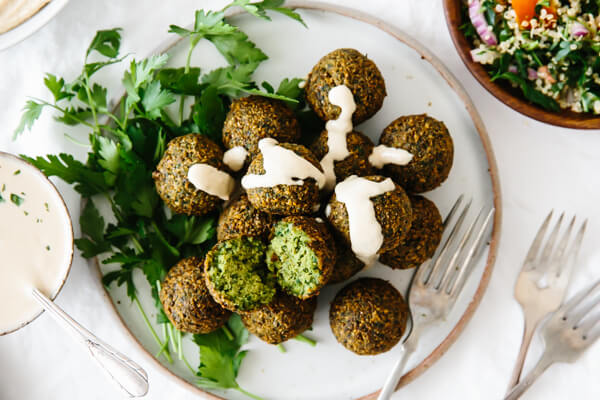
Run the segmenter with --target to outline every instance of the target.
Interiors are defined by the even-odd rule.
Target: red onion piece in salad
[[[518,73],[518,69],[517,66],[513,65],[509,65],[508,70],[508,72],[510,72],[514,74],[517,74]]]
[[[535,69],[531,68],[528,68],[527,73],[528,71],[528,79],[530,80],[534,80],[538,78],[538,73]]]
[[[582,24],[578,22],[574,22],[571,26],[571,34],[575,37],[581,37],[586,36],[589,32],[587,28]]]
[[[481,10],[481,5],[479,0],[470,0],[469,7],[469,15],[470,19],[478,34],[485,44],[490,45],[497,45],[497,39],[495,35],[492,30],[492,28],[487,22]]]

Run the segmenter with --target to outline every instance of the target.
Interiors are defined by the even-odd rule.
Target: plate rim
[[[476,290],[464,313],[444,340],[420,363],[402,376],[395,390],[410,383],[422,374],[441,358],[462,333],[478,307],[489,284],[497,256],[501,233],[502,214],[502,196],[498,168],[490,139],[482,119],[472,100],[462,85],[450,70],[444,65],[440,59],[419,42],[401,30],[386,22],[365,12],[339,5],[307,0],[293,0],[284,2],[288,8],[329,12],[369,24],[381,30],[416,51],[422,59],[430,63],[462,101],[475,127],[484,150],[488,164],[488,173],[491,179],[493,198],[493,204],[495,208],[494,220],[486,263],[484,270]],[[102,297],[117,317],[122,329],[149,362],[163,374],[180,387],[211,400],[227,400],[224,398],[204,390],[176,374],[164,365],[147,350],[129,328],[113,302],[107,289],[101,282],[102,274],[98,258],[96,257],[88,262],[93,263],[97,278],[95,282],[101,289]],[[163,41],[151,54],[162,54],[178,43],[182,38],[174,38]],[[356,400],[375,400],[380,389],[372,393],[356,398]],[[226,17],[233,17],[243,12],[234,10],[227,13]]]
[[[60,11],[68,4],[70,0],[51,0],[45,4],[36,12],[24,21],[11,29],[1,34],[0,35],[0,52],[18,44],[38,31],[55,18]]]

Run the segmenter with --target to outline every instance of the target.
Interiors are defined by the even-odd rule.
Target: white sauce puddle
[[[347,210],[349,221],[349,231],[352,250],[359,259],[368,267],[372,265],[378,258],[377,252],[380,249],[384,239],[380,225],[376,218],[375,210],[371,198],[376,197],[385,193],[395,190],[395,186],[392,180],[388,178],[381,182],[375,182],[352,175],[335,187],[335,192],[337,200],[344,203]]]
[[[237,146],[230,149],[224,153],[223,161],[232,171],[237,172],[243,167],[248,154],[247,150],[242,146]]]
[[[193,165],[189,168],[187,178],[196,188],[214,196],[218,197],[223,200],[229,200],[230,195],[235,187],[235,180],[228,174],[210,165],[202,163],[198,163]]]
[[[48,297],[55,296],[67,275],[73,249],[73,238],[69,216],[59,195],[42,173],[23,161],[9,156],[0,154],[0,237],[0,333],[14,330],[32,319],[43,309],[30,293],[35,286]]]
[[[336,120],[331,120],[326,123],[326,129],[328,133],[328,141],[327,139],[328,152],[321,161],[321,164],[325,173],[326,181],[325,189],[329,191],[334,188],[336,181],[336,176],[334,170],[334,162],[343,160],[350,155],[347,146],[347,134],[353,131],[352,116],[356,109],[356,105],[354,101],[352,93],[346,85],[341,85],[333,88],[329,91],[328,95],[330,103],[341,108],[340,114]]]
[[[266,173],[262,175],[248,174],[243,177],[241,182],[243,187],[246,189],[265,187],[273,187],[277,185],[302,185],[305,179],[313,178],[316,182],[320,190],[325,186],[325,175],[314,165],[291,150],[278,146],[278,142],[274,139],[270,138],[260,139],[258,145],[263,157],[263,167]]]
[[[403,149],[399,148],[390,147],[383,145],[379,145],[374,147],[372,152],[368,159],[371,165],[378,169],[382,169],[384,165],[389,164],[402,165],[406,165],[413,159],[413,155],[409,152]]]

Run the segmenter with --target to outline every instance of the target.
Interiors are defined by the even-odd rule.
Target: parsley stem
[[[222,328],[222,329],[229,340],[232,341],[235,339],[232,333],[229,328],[225,325]]]
[[[193,51],[194,47],[195,47],[190,38],[190,44],[186,60],[185,72],[186,74],[189,73],[190,68],[191,58]]]
[[[66,110],[55,104],[53,104],[38,98],[33,97],[30,99],[37,101],[42,104],[46,106],[48,106],[55,109],[55,110],[59,111],[65,115],[69,115],[69,118],[73,119],[73,120],[90,128],[94,129],[94,125],[73,115]]]
[[[183,125],[183,120],[184,108],[186,97],[187,96],[182,95],[180,96],[179,113],[179,118],[180,122],[179,126]]]
[[[308,344],[314,347],[317,343],[315,340],[308,338],[305,336],[301,334],[298,334],[294,339],[300,342],[303,342]]]
[[[281,343],[277,345],[278,350],[282,353],[286,353],[286,350],[284,346]]]
[[[239,387],[235,388],[236,390],[245,395],[255,400],[264,400],[264,399],[245,390],[238,386]]]
[[[184,357],[182,347],[182,336],[181,331],[177,330],[176,329],[177,345],[177,350],[179,359],[183,359]]]
[[[161,346],[161,351],[164,344],[160,339],[151,324],[146,313],[145,312],[136,295],[133,299],[134,302],[141,313],[143,318],[153,337],[157,343]],[[165,358],[167,359],[169,363],[174,362],[167,347],[164,351]]]
[[[180,257],[180,252],[168,242],[158,227],[155,221],[152,221],[151,224],[160,241],[164,244],[171,253],[173,255],[176,257]]]

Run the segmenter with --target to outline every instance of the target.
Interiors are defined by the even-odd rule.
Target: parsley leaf
[[[251,3],[250,0],[236,0],[226,7],[237,6],[244,8],[247,13],[266,20],[271,20],[269,16],[266,14],[266,10],[271,10],[287,16],[299,22],[307,28],[306,24],[298,13],[288,8],[282,7],[284,3],[284,0],[266,0],[259,2]]]
[[[197,375],[199,376],[198,383],[199,386],[210,389],[234,389],[239,391],[256,399],[261,399],[256,396],[252,395],[241,388],[236,380],[240,365],[247,352],[239,350],[247,342],[248,332],[244,327],[239,316],[235,313],[230,319],[226,325],[229,332],[233,335],[233,339],[228,338],[227,333],[222,329],[203,335],[194,335],[192,340],[199,346],[200,352],[200,365]]]
[[[74,159],[72,155],[64,153],[57,155],[48,155],[46,159],[42,157],[32,158],[22,155],[21,157],[35,166],[43,172],[47,177],[56,176],[68,183],[76,183],[75,190],[85,197],[89,197],[95,194],[106,192],[111,188],[106,182],[103,172],[91,170],[82,163]]]
[[[30,130],[34,122],[38,119],[41,114],[43,107],[44,109],[45,104],[38,103],[32,100],[28,100],[24,108],[23,109],[23,113],[19,124],[15,130],[13,135],[13,139],[25,131],[25,129]]]
[[[160,117],[162,109],[166,106],[176,101],[176,100],[170,92],[162,89],[159,81],[153,81],[148,86],[144,92],[142,98],[142,104],[149,119],[156,119]]]
[[[80,238],[75,240],[76,247],[81,251],[84,258],[90,258],[107,251],[111,249],[111,245],[104,238],[105,223],[104,218],[100,215],[99,211],[92,200],[88,199],[83,209],[79,220],[82,233],[88,236],[88,238]]]
[[[521,89],[525,98],[531,102],[540,106],[548,110],[554,111],[558,111],[560,108],[557,102],[552,98],[545,95],[538,91],[526,80],[520,76],[509,72],[506,72],[497,76],[493,79],[505,79],[517,84]]]
[[[94,50],[106,57],[113,58],[117,57],[119,52],[121,37],[119,31],[121,31],[121,27],[108,30],[102,30],[98,31],[89,46],[86,52],[86,59]]]

